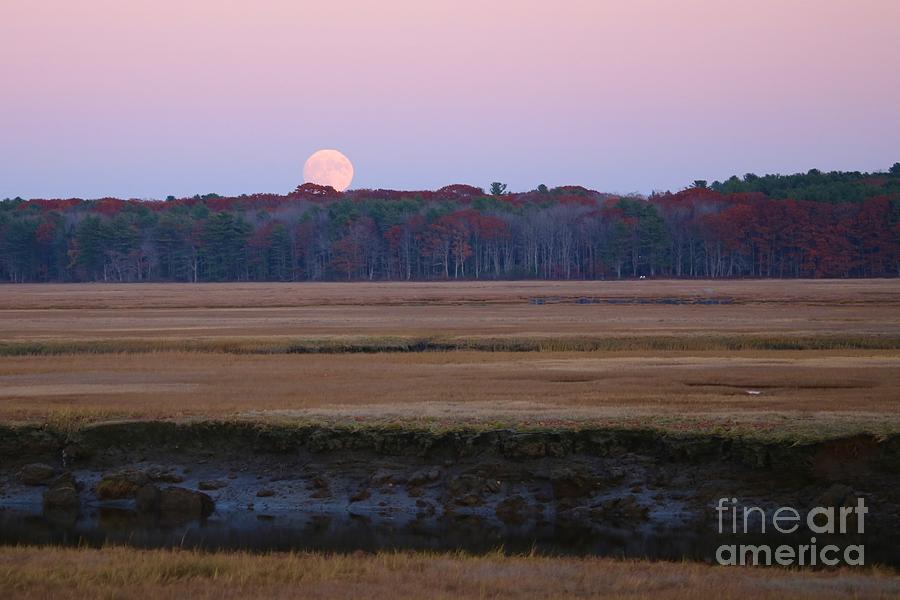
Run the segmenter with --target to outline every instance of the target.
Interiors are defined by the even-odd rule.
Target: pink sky
[[[302,180],[302,163],[316,148],[338,148],[354,161],[354,187],[433,188],[460,181],[487,187],[492,180],[506,181],[513,191],[572,182],[615,193],[678,188],[697,178],[722,179],[734,173],[885,169],[900,158],[900,4],[897,0],[611,1],[328,0],[318,3],[299,1],[2,0],[0,7],[0,197],[117,196],[134,197],[290,190]]]

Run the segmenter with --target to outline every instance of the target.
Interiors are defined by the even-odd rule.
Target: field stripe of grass
[[[900,336],[759,336],[747,335],[729,336],[703,335],[696,336],[571,337],[542,338],[511,337],[496,338],[488,337],[416,338],[401,337],[315,338],[284,339],[280,338],[152,339],[124,339],[33,341],[0,342],[0,357],[90,354],[180,352],[243,354],[318,354],[468,351],[503,352],[683,351],[798,350],[900,350]]]
[[[727,600],[750,599],[895,598],[900,590],[900,577],[886,568],[844,569],[821,571],[739,567],[725,568],[691,562],[656,562],[588,557],[560,557],[529,555],[506,555],[500,551],[478,556],[461,553],[405,552],[379,552],[375,554],[206,552],[191,550],[145,550],[121,547],[88,548],[16,547],[0,549],[0,596],[11,598],[124,598],[128,597],[237,599],[252,598],[370,598],[374,600],[405,598],[467,599],[584,598],[623,598],[671,600],[711,597]]]

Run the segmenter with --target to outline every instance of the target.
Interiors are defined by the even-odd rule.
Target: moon
[[[304,182],[333,187],[336,191],[343,191],[348,188],[353,178],[354,170],[351,162],[343,153],[333,149],[321,149],[312,154],[305,162],[303,170]]]

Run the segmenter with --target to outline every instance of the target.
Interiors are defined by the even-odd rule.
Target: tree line
[[[792,176],[746,176],[708,185],[702,180],[682,192],[622,197],[571,186],[508,194],[503,184],[495,183],[489,192],[468,185],[452,185],[433,191],[355,190],[344,193],[307,183],[287,195],[267,194],[222,197],[215,194],[158,201],[103,199],[25,200],[18,198],[0,201],[0,280],[8,282],[133,281],[294,281],[319,280],[560,279],[612,279],[638,277],[713,278],[891,277],[900,275],[900,163],[884,174],[810,173]]]

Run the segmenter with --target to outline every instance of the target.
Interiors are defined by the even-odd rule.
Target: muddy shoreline
[[[704,434],[668,434],[647,430],[609,429],[515,430],[511,429],[434,431],[409,427],[281,425],[240,422],[154,422],[102,423],[68,431],[40,425],[0,427],[0,543],[125,543],[150,547],[183,545],[210,548],[362,550],[397,549],[463,549],[479,552],[502,547],[508,551],[710,560],[714,546],[725,541],[716,531],[715,500],[728,496],[770,511],[780,506],[810,507],[827,503],[837,506],[861,496],[870,508],[864,537],[870,562],[900,567],[900,437],[859,436],[798,444]]]

